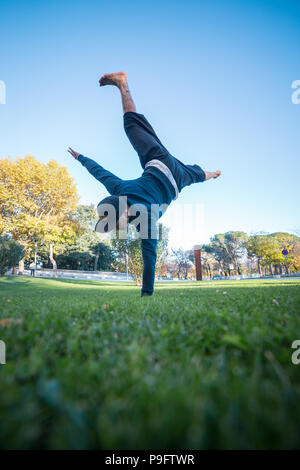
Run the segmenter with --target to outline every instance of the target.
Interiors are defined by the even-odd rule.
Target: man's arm
[[[107,170],[103,168],[103,167],[93,160],[86,157],[70,148],[69,147],[68,152],[86,168],[95,178],[103,184],[111,195],[119,195],[119,191],[122,180]]]
[[[141,245],[143,261],[143,283],[141,295],[144,296],[148,296],[153,294],[154,286],[155,274],[155,270],[157,251],[157,247],[158,239],[141,239]]]

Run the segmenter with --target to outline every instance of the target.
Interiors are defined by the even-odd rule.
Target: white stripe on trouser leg
[[[168,179],[172,185],[175,191],[176,196],[175,199],[179,198],[178,197],[178,188],[175,180],[171,171],[164,163],[159,160],[155,159],[148,161],[147,164],[146,163],[145,168],[152,166],[158,168]]]

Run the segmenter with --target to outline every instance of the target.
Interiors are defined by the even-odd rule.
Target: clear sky
[[[0,158],[33,155],[44,163],[53,158],[67,167],[76,182],[82,203],[96,203],[108,193],[67,152],[68,145],[95,160],[125,180],[141,175],[138,159],[125,134],[119,92],[115,87],[99,87],[98,80],[105,73],[123,70],[127,72],[129,86],[139,112],[146,116],[164,144],[173,155],[187,163],[196,163],[208,170],[222,169],[222,178],[185,188],[170,210],[171,244],[188,248],[194,243],[205,242],[214,234],[230,230],[257,231],[292,231],[299,228],[300,191],[299,134],[300,106],[292,103],[292,82],[300,79],[300,2],[269,0],[206,1],[196,0],[106,1],[94,0],[18,1],[0,2],[0,79],[6,83],[6,105],[0,105]],[[175,214],[192,203],[200,208],[197,227],[193,225],[191,216],[185,215],[185,232],[184,237]]]

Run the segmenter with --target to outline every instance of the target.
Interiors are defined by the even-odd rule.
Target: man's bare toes
[[[100,78],[99,82],[100,86],[111,85],[115,85],[115,83],[110,80],[110,79],[105,76],[104,76]]]
[[[214,179],[215,178],[216,178],[220,176],[221,175],[221,171],[219,170],[218,169],[215,173]]]
[[[126,82],[127,78],[127,76],[125,72],[120,72],[116,73],[106,74],[101,77],[99,81],[101,87],[102,86],[107,85],[111,85],[120,86],[122,82]]]

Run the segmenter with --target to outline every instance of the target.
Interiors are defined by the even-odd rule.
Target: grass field
[[[2,448],[28,448],[169,449],[197,449],[300,448],[300,367],[291,363],[291,343],[300,337],[300,280],[279,280],[217,281],[208,283],[158,284],[154,297],[140,299],[140,290],[132,285],[96,282],[2,277],[0,281],[0,337],[7,345],[6,364],[0,366],[0,444]]]

